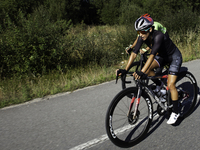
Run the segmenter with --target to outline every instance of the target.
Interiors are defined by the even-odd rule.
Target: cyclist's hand
[[[133,75],[136,80],[141,79],[146,79],[147,78],[147,74],[144,73],[140,71],[137,71],[133,73]]]
[[[118,76],[122,76],[126,74],[128,72],[124,69],[117,69],[116,72],[116,83],[117,85],[118,77]]]
[[[134,50],[130,47],[126,49],[125,48],[126,53],[130,55],[132,50]]]
[[[124,69],[117,69],[116,72],[116,76],[122,76],[126,74],[128,72]]]
[[[145,53],[141,48],[140,50],[140,54],[144,54]]]

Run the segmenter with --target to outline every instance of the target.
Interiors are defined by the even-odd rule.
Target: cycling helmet
[[[144,14],[146,15],[143,15],[135,21],[135,30],[138,31],[142,31],[143,30],[144,31],[150,28],[154,23],[153,19],[151,18],[149,14]]]

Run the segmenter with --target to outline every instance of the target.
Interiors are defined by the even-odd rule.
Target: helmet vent
[[[141,27],[144,22],[144,20],[142,20],[142,23],[141,21],[140,25]]]

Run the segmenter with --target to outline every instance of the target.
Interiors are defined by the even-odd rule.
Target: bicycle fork
[[[129,109],[128,116],[130,115],[133,107],[133,105],[135,101],[136,98],[136,102],[135,108],[133,112],[134,112],[133,115],[132,119],[136,119],[139,105],[142,92],[141,86],[139,84],[138,88],[138,92],[137,97],[134,96],[136,95],[133,95]]]

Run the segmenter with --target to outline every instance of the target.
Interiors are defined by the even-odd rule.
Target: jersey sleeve
[[[141,37],[139,36],[135,47],[133,51],[135,54],[139,54],[138,53],[143,43],[143,41]]]
[[[151,53],[152,54],[155,56],[158,52],[160,48],[161,50],[161,45],[163,44],[164,40],[164,34],[160,33],[162,34],[158,34],[154,37],[154,41],[152,42],[154,42]]]

